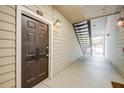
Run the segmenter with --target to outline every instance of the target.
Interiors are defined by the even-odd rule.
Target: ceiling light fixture
[[[120,17],[117,21],[117,25],[121,27],[124,27],[124,18]]]
[[[59,27],[61,27],[61,21],[58,19],[57,19],[54,24],[54,26]]]
[[[123,6],[120,10],[120,16],[117,21],[118,26],[123,27],[124,27],[124,8]]]
[[[60,20],[58,19],[56,19],[54,23],[54,31],[58,31],[56,32],[61,31],[61,28],[62,24]]]

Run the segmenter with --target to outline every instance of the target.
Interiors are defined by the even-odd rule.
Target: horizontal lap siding
[[[55,9],[54,8],[54,7],[49,6],[45,6],[41,5],[43,6],[37,5],[39,6],[24,6],[27,8],[31,10],[36,13],[37,10],[39,10],[43,12],[43,17],[44,17],[49,20],[53,22],[55,22],[56,19],[60,19],[62,23],[62,27],[61,27],[60,31],[56,32],[57,31],[53,31],[53,75],[56,75],[58,73],[74,61],[82,55],[79,44],[78,45],[77,39],[73,30],[72,24],[61,14]]]
[[[15,72],[11,72],[9,73],[5,73],[7,74],[0,75],[0,84],[7,83],[5,82],[11,80],[15,78]]]
[[[123,50],[124,46],[124,29],[123,27],[119,27],[117,24],[117,21],[120,15],[121,14],[116,14],[114,15],[108,16],[107,21],[106,29],[106,33],[110,33],[110,36],[106,36],[106,45],[105,43],[106,47],[106,51],[105,53],[107,54],[105,54],[107,58],[111,61],[115,68],[119,71],[122,76],[124,76],[124,54]],[[124,13],[124,10],[123,11]]]
[[[9,57],[4,57],[0,58],[0,67],[12,64],[15,64],[15,56],[11,56]]]
[[[0,75],[2,75],[10,72],[15,71],[15,64],[8,64],[10,65],[2,66],[0,68]]]
[[[57,19],[57,18],[61,20],[62,26],[60,30],[61,31],[56,32],[58,31],[54,31],[53,36],[53,52],[54,50],[53,57],[53,74],[55,75],[61,71],[70,64],[82,55],[79,45],[76,38],[75,34],[73,30],[73,28],[70,22],[63,17],[56,9],[54,13],[54,18]]]
[[[8,81],[1,84],[0,85],[1,88],[14,88],[15,86],[15,79],[10,79],[12,80],[8,80]]]
[[[0,30],[0,38],[2,39],[6,39],[15,40],[15,32],[3,31],[5,30]]]
[[[61,30],[57,32],[55,30],[53,33],[53,72],[54,76],[56,74],[66,67],[82,55],[80,48],[71,24],[68,20],[58,12],[54,7],[50,6],[39,6],[41,5],[36,6],[30,5],[32,6],[23,6],[25,7],[32,11],[36,13],[37,10],[39,10],[43,12],[43,17],[50,21],[51,21],[54,23],[56,19],[60,19],[62,21],[62,25]],[[11,5],[7,6],[0,6],[0,87],[13,87],[17,86],[15,84],[16,77],[15,76],[15,48],[16,50],[15,43],[16,39],[15,32],[16,34],[15,27],[15,23],[16,25],[15,18],[16,14],[15,11],[16,7]]]
[[[7,22],[13,24],[15,24],[15,17],[5,14],[7,13],[0,12],[0,21]]]
[[[15,36],[16,38],[15,33],[15,6],[5,6],[1,5],[0,8],[0,87],[13,87],[17,86],[15,84]]]

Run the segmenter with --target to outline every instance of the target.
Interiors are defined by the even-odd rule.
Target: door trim
[[[52,62],[53,64],[52,60],[53,62],[52,58],[53,60],[53,22],[52,22],[41,16],[26,8],[20,5],[17,5],[16,8],[16,86],[17,88],[21,88],[21,17],[22,13],[24,13],[28,14],[33,17],[34,17],[40,21],[46,23],[49,27],[49,31],[48,29],[49,33],[49,56],[48,60],[49,58],[48,64],[49,62],[48,68],[48,72],[49,70],[48,78],[46,79],[51,78],[53,77]]]

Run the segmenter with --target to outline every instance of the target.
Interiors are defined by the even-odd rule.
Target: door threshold
[[[47,81],[51,79],[50,78],[46,78],[46,79],[42,81],[33,87],[33,88],[37,88],[42,85]]]

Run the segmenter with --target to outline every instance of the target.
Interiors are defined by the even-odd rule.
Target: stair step
[[[73,24],[73,25],[75,32],[76,35],[80,45],[83,52],[83,53],[87,53],[87,52],[83,50],[87,50],[87,48],[91,47],[91,36],[90,25],[90,21],[88,20],[86,21],[85,21]]]
[[[74,26],[85,24],[88,22],[86,21],[82,21],[84,22],[75,23]]]
[[[79,24],[74,27],[81,27],[87,25],[87,23],[83,24]]]
[[[87,31],[88,33],[88,28],[84,28],[86,29],[79,29],[81,30],[75,29],[76,32],[83,32]]]
[[[76,28],[76,30],[80,30],[87,29],[89,27],[85,27],[81,28]]]
[[[89,34],[77,33],[78,36],[89,36]]]

